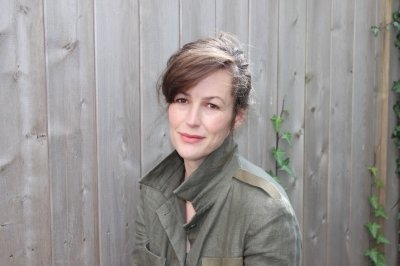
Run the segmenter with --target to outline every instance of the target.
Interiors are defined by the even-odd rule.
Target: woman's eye
[[[208,103],[207,106],[208,108],[212,109],[216,109],[216,110],[220,109],[219,106],[216,105],[212,103]]]
[[[183,98],[177,98],[173,101],[176,103],[187,103],[187,99]]]

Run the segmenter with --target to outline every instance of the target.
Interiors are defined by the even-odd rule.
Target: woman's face
[[[185,166],[189,163],[197,168],[202,163],[206,156],[218,148],[229,134],[232,128],[240,125],[243,119],[243,112],[239,112],[233,122],[233,111],[234,99],[232,95],[232,81],[231,74],[224,70],[220,70],[211,74],[203,79],[196,85],[184,92],[176,95],[168,110],[170,134],[172,144],[179,154],[185,161]]]

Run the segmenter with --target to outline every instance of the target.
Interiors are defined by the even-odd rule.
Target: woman
[[[241,265],[255,266],[260,265],[299,265],[301,244],[299,228],[295,215],[284,191],[265,171],[247,161],[237,154],[237,147],[232,137],[234,129],[243,123],[248,105],[251,82],[251,76],[243,52],[233,37],[223,33],[216,38],[202,39],[185,45],[169,59],[166,70],[160,80],[159,87],[168,105],[168,113],[170,138],[175,151],[140,180],[140,196],[136,224],[136,236],[133,257],[133,265],[188,265],[192,266]]]

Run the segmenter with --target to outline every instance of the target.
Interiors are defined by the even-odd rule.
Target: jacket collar
[[[184,199],[192,202],[195,209],[196,213],[191,222],[195,222],[213,206],[219,196],[224,195],[229,189],[225,181],[232,177],[238,166],[238,160],[234,160],[237,147],[230,135],[220,147],[208,156],[186,181],[182,183],[184,172],[184,164],[182,158],[174,151],[151,171],[140,180],[141,184],[151,187],[159,191],[164,197],[163,201],[156,211],[158,217],[171,243],[181,265],[185,265],[185,256],[186,230],[189,224],[185,224],[184,227],[174,226],[182,221],[177,214],[182,213],[177,208],[177,202],[178,198]],[[171,197],[175,194],[178,197]]]
[[[234,141],[231,135],[225,139],[222,145],[209,155],[197,169],[177,188],[172,192],[178,197],[188,201],[191,201],[197,213],[201,213],[213,205],[216,199],[221,192],[223,187],[227,187],[225,181],[232,177],[238,165],[237,160],[233,160],[235,152],[237,151],[237,145]]]

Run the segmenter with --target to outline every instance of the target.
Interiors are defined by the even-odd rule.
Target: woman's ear
[[[233,129],[236,129],[237,128],[244,122],[246,114],[246,109],[242,108],[240,108],[237,112],[234,120]]]

